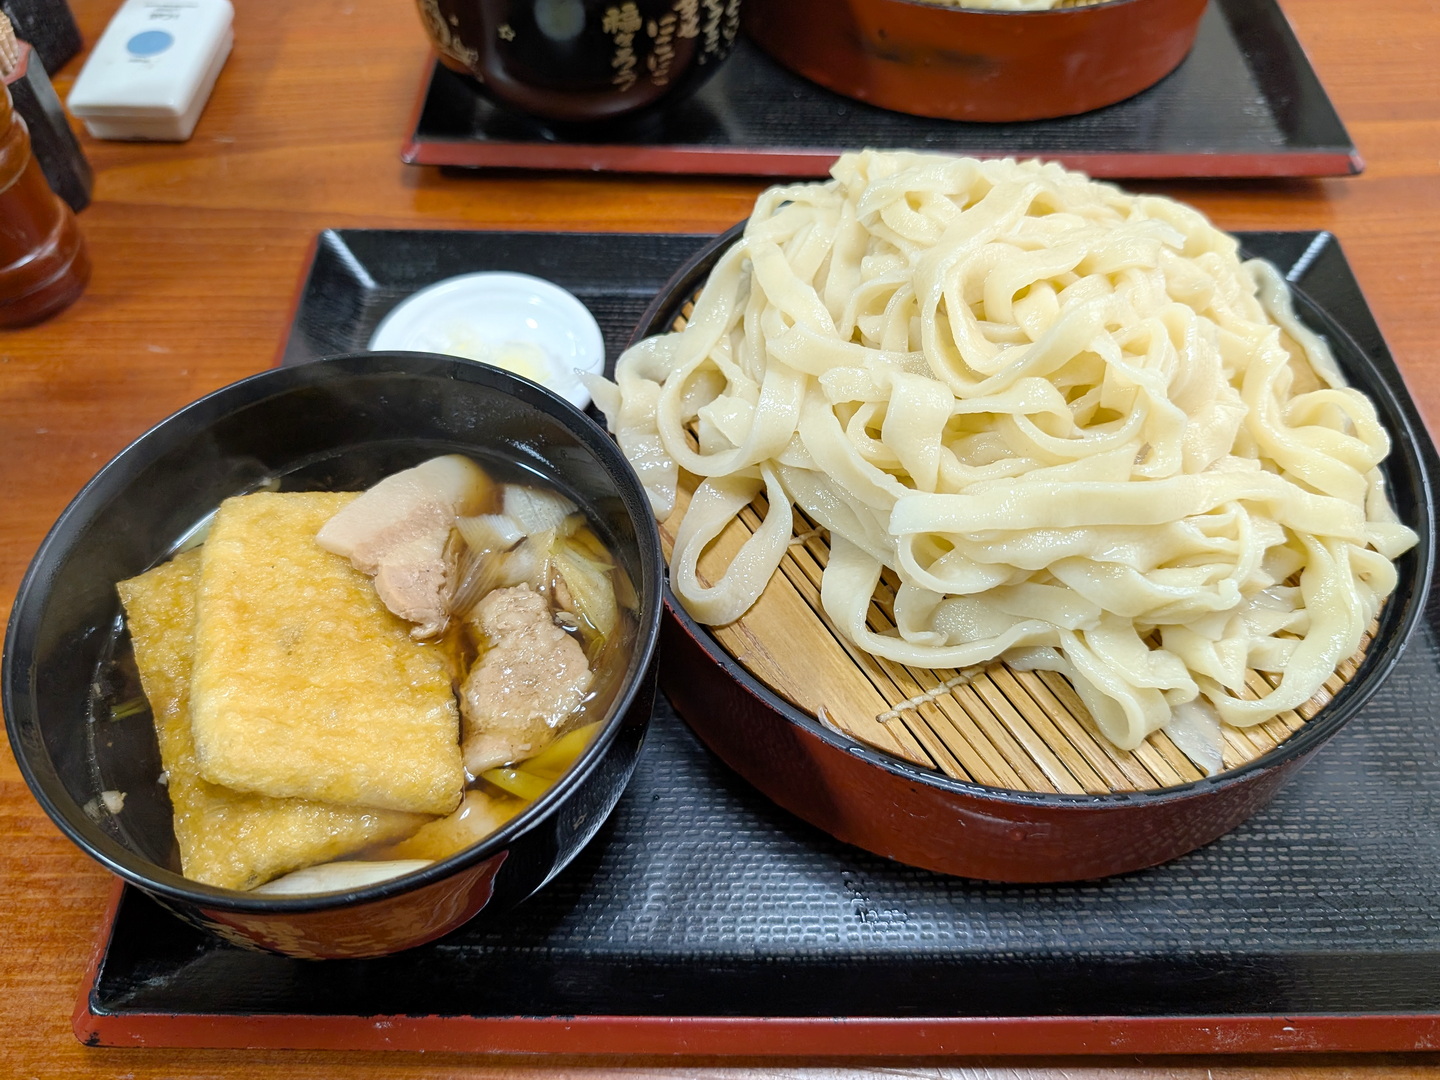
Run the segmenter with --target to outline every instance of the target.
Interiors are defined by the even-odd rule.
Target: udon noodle
[[[1128,194],[1055,165],[866,151],[840,158],[830,182],[777,187],[762,194],[740,240],[714,266],[685,330],[644,340],[620,357],[614,384],[594,383],[595,395],[662,519],[673,510],[679,469],[703,477],[679,528],[670,568],[673,589],[698,621],[720,625],[741,616],[757,598],[791,542],[793,506],[831,533],[820,599],[833,624],[866,652],[909,665],[967,671],[995,660],[1066,674],[1110,741],[1126,750],[1181,716],[1251,726],[1305,703],[1353,652],[1397,580],[1392,560],[1416,541],[1390,508],[1379,467],[1390,446],[1369,399],[1347,385],[1326,344],[1294,317],[1286,284],[1268,263],[1239,261],[1236,242],[1193,209],[1161,197]],[[700,552],[762,491],[769,511],[720,579],[707,586],[696,574]],[[894,632],[873,632],[866,618],[884,571],[895,579]],[[1262,697],[1246,691],[1248,668],[1281,675]]]

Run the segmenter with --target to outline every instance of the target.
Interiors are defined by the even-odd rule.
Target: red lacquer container
[[[1392,435],[1393,451],[1384,466],[1396,511],[1420,536],[1419,544],[1396,561],[1401,583],[1384,608],[1364,661],[1328,704],[1274,749],[1244,764],[1196,781],[1145,790],[1084,794],[1012,790],[955,779],[859,742],[809,714],[767,687],[668,594],[661,685],[682,717],[722,760],[780,806],[844,841],[903,863],[953,875],[1003,882],[1079,881],[1132,871],[1166,862],[1224,835],[1266,804],[1316,751],[1357,714],[1400,657],[1405,641],[1422,616],[1432,571],[1434,501],[1418,446],[1425,433],[1416,431],[1392,384],[1345,330],[1300,292],[1293,292],[1294,307],[1303,322],[1326,337],[1350,382],[1368,394]],[[646,312],[631,342],[668,331],[726,248],[740,237],[743,224],[718,238],[680,269]]]
[[[782,65],[840,94],[899,112],[955,120],[1009,122],[1073,115],[1113,104],[1152,86],[1178,66],[1192,46],[1207,0],[1117,0],[1071,8],[1024,12],[969,9],[907,0],[747,0],[743,23],[751,37]]]

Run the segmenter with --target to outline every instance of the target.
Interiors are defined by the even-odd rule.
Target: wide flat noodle
[[[681,528],[670,576],[677,595],[700,621],[728,623],[751,606],[784,555],[783,523],[793,505],[831,532],[831,556],[820,590],[826,615],[861,649],[907,665],[963,670],[1001,658],[1065,673],[1112,743],[1129,750],[1182,711],[1188,730],[1206,731],[1209,716],[1234,725],[1255,725],[1307,701],[1353,652],[1397,580],[1392,561],[1416,541],[1390,508],[1379,467],[1390,447],[1371,401],[1348,386],[1324,342],[1295,319],[1285,283],[1268,264],[1239,261],[1236,242],[1190,208],[1160,197],[1131,195],[1055,165],[866,151],[841,157],[827,183],[776,187],[762,194],[742,238],[721,257],[684,331],[641,342],[619,359],[616,385],[597,386],[596,398],[643,478],[658,514],[669,513],[680,468],[705,478]],[[770,507],[765,524],[718,582],[701,583],[696,568],[701,551],[763,487]],[[899,578],[893,632],[870,629],[871,602],[886,568]],[[1274,689],[1256,699],[1246,687],[1248,669],[1277,673]]]

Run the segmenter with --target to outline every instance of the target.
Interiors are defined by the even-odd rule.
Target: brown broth
[[[128,803],[124,817],[113,815],[104,824],[118,832],[158,862],[180,873],[179,855],[166,813],[171,813],[155,744],[154,716],[140,690],[133,649],[122,618],[117,620],[109,649],[96,680],[96,696],[87,733],[96,792],[116,787],[112,769],[103,766],[115,756],[117,733],[125,746],[140,747],[139,757],[150,762],[150,774],[159,778],[153,790]],[[635,591],[623,567],[616,562],[588,519],[578,531],[579,543],[592,554],[610,563],[618,610],[617,624],[609,635],[599,635],[586,628],[561,625],[581,646],[592,673],[591,687],[576,709],[557,726],[548,747],[568,734],[588,727],[593,729],[571,759],[548,780],[546,791],[554,785],[583,753],[610,714],[621,691],[638,626]],[[452,618],[444,634],[431,644],[445,651],[456,694],[467,673],[483,654],[484,646],[461,618]],[[536,488],[558,490],[533,476],[486,460],[482,466],[500,483],[520,483]],[[345,861],[397,857],[390,851],[407,843],[401,840],[344,855]],[[467,774],[467,791],[494,795],[502,791],[492,780]],[[200,522],[178,543],[171,556],[202,542],[208,522]],[[447,858],[484,838],[477,834],[432,858]],[[535,799],[518,800],[511,817],[523,813]],[[553,616],[556,610],[551,588],[542,589]],[[263,486],[269,489],[290,487],[278,481]],[[162,834],[165,848],[156,850]]]

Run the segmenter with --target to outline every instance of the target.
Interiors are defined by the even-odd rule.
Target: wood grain
[[[237,5],[235,48],[193,140],[178,146],[83,142],[97,173],[96,200],[80,219],[95,262],[94,283],[76,306],[44,326],[0,335],[0,601],[7,612],[26,564],[63,505],[104,461],[156,421],[201,394],[272,364],[312,236],[326,227],[520,228],[717,231],[744,217],[761,185],[749,180],[495,174],[463,177],[401,165],[398,152],[428,51],[409,0],[245,0]],[[849,1077],[873,1072],[943,1078],[1123,1076],[1188,1080],[1419,1077],[1440,1076],[1438,1057],[903,1062],[562,1061],[366,1054],[88,1049],[74,1041],[69,1019],[111,878],[65,841],[36,806],[7,750],[0,753],[0,909],[6,921],[0,971],[0,1076],[60,1080],[82,1077],[418,1080],[422,1077],[738,1076]],[[1440,6],[1433,0],[1281,0],[1369,166],[1359,178],[1301,182],[1146,184],[1196,203],[1226,228],[1325,228],[1337,233],[1432,428],[1440,415],[1440,62]],[[71,0],[86,41],[93,42],[116,7],[115,0]],[[63,98],[79,67],[79,58],[55,76]]]

